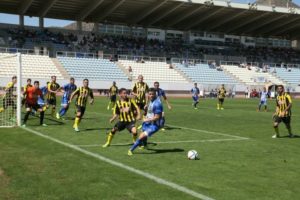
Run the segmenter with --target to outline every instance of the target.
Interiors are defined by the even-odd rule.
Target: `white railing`
[[[40,50],[30,49],[14,48],[0,47],[0,53],[19,53],[31,55],[42,55],[49,56],[49,51]]]
[[[61,51],[57,51],[56,53],[56,57],[69,57],[84,58],[91,58],[96,59],[97,57],[95,53],[81,52],[75,52]]]
[[[215,62],[214,61],[210,61],[198,59],[193,59],[177,58],[171,58],[171,63],[179,63],[194,64],[207,64],[211,62]]]
[[[293,64],[277,63],[263,63],[263,66],[266,66],[276,68],[299,68],[300,70],[300,64]]]

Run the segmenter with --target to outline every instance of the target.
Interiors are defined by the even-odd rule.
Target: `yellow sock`
[[[115,135],[110,132],[108,136],[106,144],[109,144],[110,145],[112,140],[114,136]]]
[[[137,139],[137,133],[136,135],[134,134],[132,135],[133,141],[133,143],[135,143]]]
[[[4,110],[4,108],[2,106],[0,109],[0,112],[3,112]]]
[[[74,127],[78,127],[78,126],[80,122],[80,118],[78,117],[75,118]]]
[[[218,103],[217,105],[217,109],[220,109],[220,104]]]

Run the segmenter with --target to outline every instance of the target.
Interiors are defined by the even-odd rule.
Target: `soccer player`
[[[274,138],[280,138],[278,126],[282,122],[284,123],[288,131],[289,135],[289,137],[294,137],[293,133],[292,135],[291,127],[290,122],[291,124],[291,112],[292,102],[291,98],[289,94],[285,93],[283,85],[278,85],[277,90],[278,95],[276,98],[276,111],[273,116],[274,122],[274,129],[276,134],[271,137]]]
[[[259,111],[261,110],[261,106],[264,105],[264,109],[266,113],[267,111],[267,101],[268,93],[265,87],[263,90],[263,91],[260,92],[260,102],[258,107],[258,111]]]
[[[148,92],[148,95],[150,100],[147,113],[146,118],[144,118],[142,128],[142,132],[139,136],[139,137],[136,141],[128,151],[129,156],[133,155],[133,151],[140,145],[143,143],[145,144],[147,142],[147,138],[150,137],[160,129],[162,122],[162,117],[163,107],[161,102],[158,97],[157,99],[156,93],[156,89],[154,88],[150,88]]]
[[[224,110],[223,103],[224,105],[224,100],[226,96],[226,90],[224,86],[224,85],[223,83],[221,87],[218,91],[218,100],[217,109],[219,110],[221,110],[219,109]]]
[[[199,102],[199,97],[200,91],[198,87],[197,88],[197,83],[194,83],[194,86],[191,90],[193,102],[194,109],[198,109],[197,106],[197,105]]]
[[[34,84],[34,86],[28,87],[26,90],[26,102],[25,100],[26,113],[24,117],[23,124],[23,125],[21,126],[26,127],[26,123],[33,109],[40,112],[40,125],[44,126],[48,126],[47,125],[43,123],[44,117],[44,109],[40,106],[38,104],[38,97],[42,97],[42,92],[39,88],[39,81],[35,81]]]
[[[84,79],[83,82],[83,86],[76,89],[77,90],[73,92],[70,98],[69,103],[70,104],[72,100],[77,95],[76,104],[77,111],[75,121],[73,127],[76,132],[79,132],[79,128],[78,127],[83,116],[85,112],[86,108],[86,105],[89,95],[91,99],[89,103],[92,105],[94,101],[94,97],[93,94],[92,89],[89,88],[89,81],[88,79]]]
[[[47,94],[47,107],[48,109],[51,104],[52,107],[51,114],[53,117],[56,109],[56,95],[59,90],[60,90],[60,86],[57,82],[56,84],[56,76],[51,76],[51,82],[47,84],[48,93]]]
[[[31,81],[33,81],[31,79],[27,79],[27,83],[24,87],[23,97],[22,102],[22,106],[25,104],[26,100],[26,92],[27,88],[32,87]]]
[[[113,109],[114,108],[116,101],[118,90],[118,86],[117,88],[116,83],[117,82],[113,81],[113,85],[110,87],[109,92],[110,101],[107,107],[107,111],[108,110],[110,109],[110,105]]]
[[[132,90],[132,94],[135,98],[136,103],[142,111],[143,109],[144,111],[144,115],[146,114],[147,108],[147,102],[146,93],[147,93],[149,89],[148,85],[144,82],[144,79],[142,75],[139,75],[138,78],[138,82],[134,84],[134,86]]]
[[[136,141],[137,135],[137,129],[135,125],[136,119],[137,121],[140,117],[140,110],[139,108],[133,99],[127,97],[127,91],[124,87],[119,90],[119,94],[120,100],[116,101],[116,104],[114,108],[114,114],[112,118],[110,119],[110,123],[111,123],[118,118],[119,118],[119,120],[111,131],[108,136],[107,141],[102,147],[106,147],[110,146],[112,140],[116,132],[124,130],[125,128],[130,132],[132,133],[133,141],[134,142]],[[136,111],[137,115],[134,114],[134,111]]]
[[[59,112],[60,113],[56,113],[56,118],[59,119],[65,115],[69,108],[69,100],[71,95],[77,88],[77,86],[75,84],[75,80],[72,76],[69,83],[63,86],[63,88],[62,88],[64,92],[63,96],[61,100],[61,108]]]
[[[17,78],[18,77],[14,76],[12,77],[12,81],[8,83],[5,89],[5,94],[3,98],[3,106],[4,107],[0,108],[0,112],[2,112],[8,108],[8,106],[11,106],[13,110],[13,114],[14,112],[15,114],[14,110],[15,111],[17,107],[14,100],[15,96],[13,95],[14,87],[17,82]],[[12,116],[10,116],[11,120],[13,120]]]

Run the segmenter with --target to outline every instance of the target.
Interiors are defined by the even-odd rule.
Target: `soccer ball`
[[[196,150],[192,150],[188,151],[188,152],[187,156],[189,160],[194,160],[198,159],[198,154]]]

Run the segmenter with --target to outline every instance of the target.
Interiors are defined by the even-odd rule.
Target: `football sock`
[[[44,117],[44,111],[43,111],[41,112],[40,113],[40,125],[44,124],[43,123]]]
[[[78,117],[75,118],[74,127],[78,127],[78,126],[80,122],[80,118]]]
[[[279,135],[279,130],[278,126],[276,127],[274,127],[275,132],[278,137]]]
[[[130,151],[134,151],[139,145],[141,142],[140,138],[139,140],[138,138],[135,143],[134,143],[130,149]]]
[[[113,140],[114,134],[111,132],[108,134],[107,141],[106,143],[111,144],[112,138]]]
[[[132,136],[133,140],[133,143],[135,143],[137,139],[137,134],[133,134]]]
[[[27,111],[24,117],[23,124],[26,124],[27,121],[31,112],[32,111]]]

